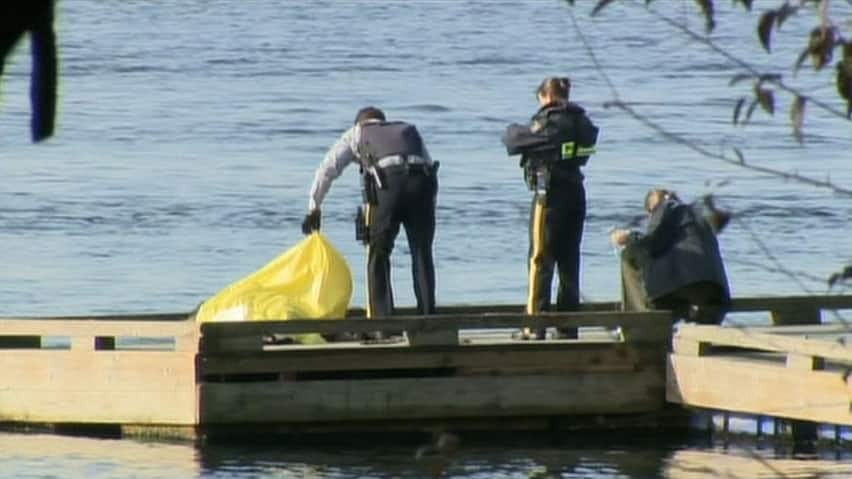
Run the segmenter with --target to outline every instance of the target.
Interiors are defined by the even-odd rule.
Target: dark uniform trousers
[[[580,299],[580,248],[586,211],[585,190],[581,179],[572,180],[552,181],[544,199],[537,193],[533,199],[530,218],[529,284],[527,307],[527,313],[532,314],[551,310],[551,286],[555,267],[558,272],[559,282],[556,305],[557,311],[572,311],[577,309]],[[576,330],[563,330],[561,334],[576,337]]]
[[[369,232],[367,275],[368,299],[367,317],[391,316],[394,308],[390,268],[390,256],[401,224],[405,229],[411,255],[413,282],[418,311],[422,314],[431,314],[435,312],[435,276],[432,249],[435,227],[435,201],[437,190],[437,178],[427,165],[399,165],[381,169],[383,187],[376,190],[376,201],[370,207],[367,217]]]

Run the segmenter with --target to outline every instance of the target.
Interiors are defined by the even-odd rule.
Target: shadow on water
[[[852,475],[852,454],[834,449],[805,457],[791,455],[789,450],[770,444],[759,444],[753,441],[731,442],[712,441],[709,435],[692,433],[661,434],[642,431],[606,431],[595,433],[575,433],[550,436],[531,432],[469,435],[460,435],[458,449],[438,462],[420,460],[420,452],[430,441],[428,435],[410,436],[397,441],[389,441],[387,436],[342,436],[330,441],[301,440],[279,443],[264,442],[238,445],[219,443],[207,444],[199,450],[202,470],[243,474],[249,471],[257,473],[268,467],[284,467],[293,472],[309,473],[315,477],[459,477],[578,478],[661,478],[684,479],[735,478],[793,478],[814,477],[838,479]]]
[[[670,479],[749,478],[810,478],[835,479],[852,476],[852,453],[833,448],[805,457],[791,455],[789,449],[746,439],[718,441],[703,433],[673,432],[662,434],[645,430],[615,430],[609,431],[553,434],[530,432],[504,433],[450,434],[452,447],[441,449],[442,434],[362,434],[354,433],[288,436],[256,434],[232,435],[194,443],[111,438],[100,434],[82,434],[0,433],[0,462],[4,467],[0,477],[60,477],[74,478],[113,477],[161,478],[169,477],[228,478],[285,477],[348,478],[435,477],[458,478],[505,477],[530,478],[666,478]],[[428,450],[435,445],[442,453]]]
[[[309,436],[282,438],[257,436],[251,441],[221,440],[206,443],[199,448],[199,460],[204,471],[241,475],[267,472],[276,467],[283,467],[294,473],[298,471],[317,477],[611,477],[641,478],[662,476],[663,467],[672,452],[700,440],[687,435],[663,435],[628,431],[621,432],[553,434],[529,432],[458,434],[458,447],[446,454],[426,457],[423,453],[437,442],[429,433],[399,435],[375,434],[345,434],[338,436]]]

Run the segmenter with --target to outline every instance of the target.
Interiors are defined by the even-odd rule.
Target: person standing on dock
[[[302,225],[303,233],[308,234],[320,228],[320,206],[332,183],[350,163],[358,163],[361,171],[364,203],[356,219],[356,237],[367,245],[367,317],[391,316],[394,310],[390,270],[390,255],[401,224],[405,229],[411,254],[414,290],[420,314],[433,314],[435,310],[435,277],[432,249],[435,227],[435,203],[438,187],[437,174],[438,162],[433,162],[415,125],[400,121],[387,121],[383,111],[374,107],[364,107],[357,113],[354,124],[330,148],[316,173],[310,191],[308,212]]]
[[[666,309],[674,311],[675,317],[706,324],[720,324],[730,304],[730,293],[727,278],[716,235],[729,221],[730,215],[726,212],[716,209],[710,197],[705,197],[705,202],[688,204],[681,201],[674,192],[664,189],[652,189],[646,196],[644,206],[649,216],[646,234],[619,228],[610,233],[612,244],[625,247],[621,255],[623,309],[630,311],[638,311],[652,309]]]
[[[530,237],[528,273],[529,277],[527,315],[550,310],[552,280],[555,266],[558,270],[559,280],[556,309],[560,311],[572,311],[578,308],[580,297],[580,248],[586,212],[586,199],[581,170],[595,150],[598,129],[589,118],[583,108],[569,101],[571,79],[551,77],[544,80],[535,92],[540,108],[527,125],[510,124],[501,138],[509,155],[521,155],[520,165],[523,169],[527,185],[533,192],[529,231]],[[560,337],[577,338],[577,329],[558,329]],[[545,330],[541,327],[535,331],[535,339],[545,339]],[[530,332],[522,331],[522,337],[530,340]]]

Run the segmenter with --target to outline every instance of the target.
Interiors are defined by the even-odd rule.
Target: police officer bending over
[[[580,247],[586,211],[586,200],[581,169],[594,151],[598,130],[581,107],[568,101],[571,84],[569,78],[546,78],[536,91],[540,108],[528,125],[513,124],[508,126],[502,138],[509,155],[521,155],[520,165],[523,169],[527,185],[534,192],[530,217],[529,284],[526,312],[532,314],[550,310],[551,285],[555,265],[558,269],[559,279],[556,307],[559,311],[577,310],[580,297]],[[576,337],[576,328],[568,329],[559,329],[560,337]],[[545,329],[539,328],[536,332],[536,339],[545,339]],[[524,332],[523,337],[529,340],[529,332]]]
[[[654,189],[645,196],[645,209],[649,216],[646,233],[616,229],[609,235],[613,244],[625,247],[622,253],[622,287],[623,309],[630,311],[657,309],[672,310],[676,318],[707,324],[720,324],[730,304],[730,295],[728,282],[716,235],[731,219],[728,213],[715,208],[709,196],[703,202],[683,203],[672,190]]]
[[[436,176],[438,163],[432,161],[415,126],[401,121],[387,121],[383,111],[374,107],[365,107],[357,113],[354,126],[345,132],[329,150],[317,171],[310,192],[309,211],[302,225],[303,233],[307,234],[320,228],[320,206],[332,183],[350,163],[357,162],[361,170],[364,202],[356,221],[356,236],[367,244],[367,317],[379,317],[393,315],[393,302],[390,269],[390,255],[401,224],[405,229],[412,258],[413,282],[418,311],[422,314],[432,314],[435,310],[435,277],[432,250],[435,227],[435,202],[438,185]]]

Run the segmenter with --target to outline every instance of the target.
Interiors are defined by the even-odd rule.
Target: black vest
[[[423,144],[421,136],[414,125],[399,121],[394,122],[370,122],[361,125],[360,137],[358,147],[359,155],[364,163],[371,165],[382,158],[393,155],[412,155],[423,156]]]
[[[533,124],[538,123],[542,129],[554,129],[557,133],[550,138],[552,142],[548,148],[543,151],[534,152],[531,156],[536,156],[548,163],[552,162],[563,167],[573,167],[584,166],[593,152],[596,144],[599,130],[590,120],[583,109],[577,105],[572,103],[546,105],[532,117]]]

